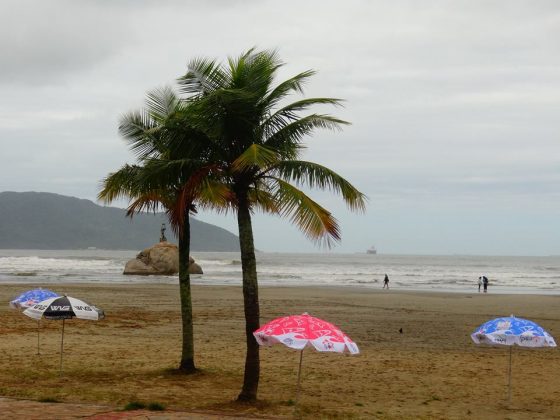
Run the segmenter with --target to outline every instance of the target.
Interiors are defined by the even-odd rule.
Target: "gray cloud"
[[[0,69],[0,82],[5,84],[20,83],[31,85],[43,85],[51,83],[64,83],[68,76],[97,65],[118,53],[120,49],[131,36],[120,18],[101,7],[101,3],[82,1],[58,0],[44,2],[29,0],[6,0],[0,4],[0,53],[2,57],[2,65]]]
[[[343,3],[335,1],[212,1],[120,1],[10,0],[0,3],[0,84],[3,90],[0,99],[0,190],[42,190],[94,199],[100,178],[133,158],[115,129],[122,113],[142,107],[145,93],[155,87],[171,83],[186,70],[186,62],[199,55],[223,59],[252,47],[277,48],[286,64],[281,78],[312,67],[319,71],[307,88],[308,95],[341,97],[347,100],[344,109],[323,109],[353,123],[341,133],[319,133],[308,140],[307,158],[325,164],[351,180],[371,198],[367,215],[354,216],[328,194],[314,194],[340,218],[345,236],[339,251],[364,250],[374,242],[383,252],[560,253],[555,235],[560,226],[551,215],[559,208],[560,151],[558,114],[560,110],[560,5],[555,1],[378,1],[354,0]],[[284,222],[260,216],[256,219],[258,247],[267,250],[315,250]],[[510,244],[532,230],[539,233],[540,245],[525,235],[528,245],[524,251]],[[235,230],[235,220],[203,213],[200,217]],[[437,236],[443,230],[468,238],[452,245]],[[475,240],[476,235],[493,237],[491,248]],[[504,230],[518,226],[521,231],[504,236]],[[551,222],[549,235],[538,220]]]

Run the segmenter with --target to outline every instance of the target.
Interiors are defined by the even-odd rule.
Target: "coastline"
[[[529,417],[542,419],[560,416],[560,370],[557,349],[528,349],[515,347],[513,355],[513,407],[506,406],[508,349],[475,345],[469,337],[475,328],[489,319],[512,314],[538,322],[558,340],[560,336],[560,300],[559,296],[372,289],[340,286],[310,287],[260,286],[261,324],[283,315],[307,312],[336,324],[358,344],[362,354],[353,357],[305,350],[300,406],[303,417],[314,418],[318,414],[325,417],[388,418],[482,418]],[[261,379],[258,397],[265,402],[251,409],[232,404],[242,384],[245,343],[241,286],[192,286],[195,335],[195,361],[201,373],[188,377],[172,374],[180,355],[180,311],[177,285],[164,284],[73,284],[49,285],[56,291],[82,299],[105,310],[107,318],[99,322],[74,320],[66,322],[64,365],[64,378],[58,376],[60,322],[44,320],[41,331],[42,355],[36,356],[37,329],[34,321],[9,308],[7,302],[19,292],[36,285],[23,284],[5,285],[0,289],[0,299],[6,302],[0,309],[2,339],[0,343],[0,395],[30,399],[53,398],[59,401],[105,404],[120,407],[134,399],[149,402],[157,401],[172,409],[203,410],[257,415],[291,416],[299,354],[280,345],[261,349]]]

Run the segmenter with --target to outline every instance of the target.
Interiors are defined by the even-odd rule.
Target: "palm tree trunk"
[[[179,281],[182,324],[182,352],[179,370],[185,373],[194,373],[196,370],[194,363],[194,339],[192,309],[192,303],[189,268],[190,245],[190,222],[188,212],[184,218],[182,229],[179,236]]]
[[[256,401],[257,395],[260,371],[259,350],[259,346],[252,333],[260,327],[260,313],[258,295],[258,287],[255,252],[252,227],[251,218],[246,196],[240,196],[238,193],[238,224],[241,256],[242,268],[243,288],[244,306],[246,326],[246,342],[247,348],[243,387],[238,397],[238,401]]]

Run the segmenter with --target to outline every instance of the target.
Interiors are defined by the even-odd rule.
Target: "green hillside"
[[[165,214],[138,214],[132,219],[125,217],[125,210],[117,208],[100,206],[91,201],[56,194],[39,192],[0,192],[0,249],[82,249],[93,247],[104,249],[143,249],[159,241],[161,223],[167,222]],[[238,237],[227,230],[191,218],[191,228],[192,232],[191,247],[192,251],[239,251]],[[168,240],[177,243],[169,225],[165,233]]]

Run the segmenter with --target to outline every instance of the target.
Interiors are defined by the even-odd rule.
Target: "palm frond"
[[[178,79],[178,83],[180,86],[180,92],[195,95],[204,95],[224,87],[228,85],[228,80],[227,73],[223,70],[221,65],[215,60],[203,58],[197,58],[189,62],[186,74]]]
[[[248,198],[251,204],[251,207],[264,213],[269,214],[280,214],[281,210],[276,198],[272,192],[267,190],[256,188],[252,188],[248,194]]]
[[[307,98],[289,104],[275,111],[264,123],[268,123],[269,120],[274,121],[280,119],[288,121],[296,121],[299,117],[298,112],[306,110],[312,106],[317,105],[327,105],[342,106],[343,100],[336,98]]]
[[[269,92],[263,100],[266,105],[267,109],[271,109],[290,93],[294,92],[303,94],[304,92],[303,87],[310,77],[311,77],[317,73],[313,70],[308,70],[294,76],[278,85]]]
[[[161,140],[161,132],[160,128],[147,112],[131,112],[122,116],[118,128],[121,135],[124,139],[128,141],[130,148],[136,155],[139,159],[143,159],[147,157],[161,154],[164,150]]]
[[[251,144],[231,165],[233,171],[244,171],[252,167],[262,168],[266,168],[279,162],[279,157],[276,151],[261,145],[255,144]]]
[[[352,184],[335,172],[326,167],[312,162],[302,161],[282,161],[274,168],[274,172],[281,178],[287,181],[291,181],[314,188],[330,191],[341,195],[348,207],[352,210],[361,212],[365,211],[367,201],[367,197],[353,186]]]
[[[229,71],[231,75],[230,87],[236,89],[242,89],[248,92],[252,92],[260,100],[265,97],[270,88],[277,70],[284,65],[280,60],[276,50],[271,50],[257,51],[254,47],[237,58],[228,58]]]
[[[161,209],[165,209],[172,201],[166,194],[166,192],[162,191],[151,191],[153,192],[146,193],[134,199],[130,204],[127,209],[127,216],[132,217],[134,214],[142,212],[151,212],[156,213]]]
[[[264,134],[265,138],[263,145],[282,152],[282,155],[288,159],[292,159],[298,156],[301,148],[301,143],[306,136],[310,135],[317,129],[321,129],[340,130],[342,126],[350,123],[328,115],[313,114],[298,119],[285,125],[282,124],[282,120],[271,121]]]
[[[138,177],[146,185],[150,185],[155,188],[177,185],[185,183],[193,174],[200,170],[204,165],[200,160],[186,158],[170,160],[171,159],[158,159],[152,158],[144,161],[144,170],[138,173]]]
[[[358,211],[362,212],[366,210],[367,197],[349,182],[332,170],[316,163],[298,160],[293,161],[281,161],[274,169],[278,176],[284,180],[291,181],[314,188],[318,188],[322,190],[327,190],[341,195],[349,208],[354,211]]]
[[[234,193],[233,193],[228,185],[222,182],[214,180],[206,177],[201,184],[198,195],[197,200],[198,207],[207,210],[211,209],[220,213],[226,213],[231,209],[235,199]]]
[[[180,101],[176,94],[168,85],[148,92],[146,96],[146,111],[149,116],[158,123],[162,123],[174,113],[177,112]]]
[[[110,174],[101,181],[101,188],[97,198],[105,203],[110,203],[117,199],[130,197],[134,188],[134,181],[140,169],[140,167],[136,165],[129,165],[127,164],[117,171]]]
[[[330,248],[334,241],[340,241],[340,231],[338,223],[331,213],[314,201],[303,192],[294,186],[276,177],[277,187],[274,198],[279,206],[281,216],[289,218],[310,240]]]

